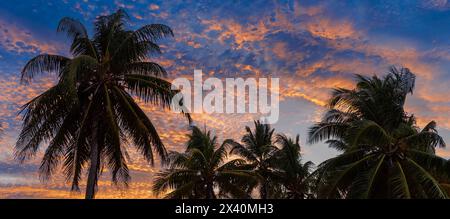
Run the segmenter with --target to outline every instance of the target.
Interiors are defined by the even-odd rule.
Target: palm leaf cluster
[[[444,183],[448,181],[449,165],[447,161],[435,155],[435,147],[445,147],[445,143],[436,130],[436,122],[432,121],[422,129],[417,128],[415,117],[406,113],[403,108],[408,94],[413,92],[415,80],[415,75],[405,68],[397,69],[393,67],[383,79],[376,76],[370,78],[358,75],[356,88],[351,90],[345,89],[335,89],[329,102],[329,109],[322,120],[310,128],[309,142],[313,143],[325,140],[331,147],[341,151],[341,155],[323,162],[313,174],[317,181],[316,194],[318,198],[447,198],[448,196],[444,188]]]
[[[111,172],[113,182],[127,184],[130,178],[127,162],[127,153],[125,145],[129,144],[135,147],[149,163],[153,164],[155,152],[163,161],[167,158],[167,152],[153,124],[133,98],[133,94],[147,103],[155,104],[162,107],[169,107],[171,99],[178,91],[171,90],[171,83],[161,78],[168,73],[159,64],[147,61],[149,55],[161,53],[160,47],[156,43],[163,38],[173,36],[173,32],[168,26],[160,24],[146,25],[136,30],[127,29],[128,16],[125,11],[119,10],[111,15],[99,16],[94,23],[94,34],[90,38],[85,27],[77,20],[70,18],[64,18],[59,22],[58,31],[66,34],[71,41],[70,50],[72,57],[48,54],[41,54],[30,60],[22,70],[22,81],[27,83],[39,74],[46,73],[56,73],[59,79],[55,85],[23,106],[23,127],[16,144],[16,157],[22,161],[33,157],[43,143],[48,143],[40,168],[42,178],[46,179],[52,175],[61,162],[68,181],[72,183],[72,190],[79,190],[79,185],[84,171],[89,164],[86,198],[94,198],[98,177],[104,168]]]
[[[278,186],[281,187],[281,198],[292,199],[308,199],[313,197],[313,182],[310,176],[311,171],[314,167],[314,163],[310,161],[303,163],[300,152],[299,134],[295,139],[290,138],[283,134],[278,134],[275,140],[275,144],[280,146],[280,148],[274,156],[275,158],[272,165],[277,171],[277,176],[275,179],[275,183],[279,183]]]
[[[313,164],[309,162],[302,164],[300,153],[299,136],[294,140],[282,135],[274,135],[274,130],[268,125],[255,120],[255,131],[246,126],[247,134],[242,137],[242,144],[230,139],[225,140],[220,147],[217,143],[217,138],[208,131],[203,132],[195,126],[187,144],[187,150],[183,153],[171,152],[169,167],[158,174],[154,184],[153,190],[158,194],[169,191],[165,198],[205,198],[209,199],[218,198],[250,198],[258,191],[260,198],[310,198],[311,181],[308,177]],[[226,158],[230,155],[237,158],[230,160]]]
[[[289,138],[282,134],[275,134],[275,130],[268,124],[264,124],[259,121],[254,122],[255,129],[252,131],[250,127],[246,127],[246,134],[242,137],[241,142],[231,141],[233,146],[230,153],[241,157],[246,160],[246,166],[256,174],[259,178],[257,187],[260,199],[275,198],[308,198],[311,193],[311,181],[308,176],[313,166],[313,162],[307,162],[303,164],[301,159],[300,152],[299,135],[294,139]]]
[[[226,141],[219,146],[216,137],[209,132],[202,132],[198,127],[193,127],[192,134],[188,135],[189,139],[185,153],[171,152],[169,156],[170,163],[169,168],[159,173],[158,174],[154,183],[153,189],[157,194],[172,189],[166,196],[166,198],[187,198],[202,199],[200,198],[214,199],[220,197],[249,198],[249,190],[252,188],[256,178],[251,171],[246,170],[242,165],[245,161],[241,159],[234,159],[226,162],[227,154],[227,149],[229,144]]]

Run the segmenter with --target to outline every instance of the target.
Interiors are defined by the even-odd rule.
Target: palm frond
[[[120,135],[121,133],[120,129],[117,123],[117,117],[114,110],[111,98],[109,93],[111,92],[105,84],[103,87],[103,93],[106,101],[105,105],[106,115],[106,125],[103,129],[107,131],[105,140],[109,143],[105,149],[107,153],[107,157],[109,158],[109,166],[112,170],[112,181],[117,184],[119,182],[123,182],[126,186],[130,178],[129,171],[124,157],[122,152]]]
[[[233,141],[229,141],[229,145],[230,143],[232,146],[232,150],[231,148],[230,154],[233,154],[241,156],[250,162],[258,162],[258,160],[251,151],[250,151],[245,147],[242,145],[238,143]]]
[[[197,171],[188,170],[184,169],[169,169],[169,170],[161,172],[158,173],[154,182],[152,190],[157,194],[160,194],[165,191],[169,189],[177,189],[182,186],[186,184],[192,184],[199,180],[198,177],[199,177]],[[188,193],[192,192],[192,190]]]
[[[75,139],[74,133],[76,133],[78,128],[77,124],[82,121],[79,121],[79,107],[74,107],[68,115],[64,119],[59,129],[53,138],[50,142],[45,152],[41,162],[40,171],[40,176],[42,180],[46,181],[52,176],[58,165],[61,157],[70,146],[70,142]]]
[[[77,130],[76,134],[76,138],[71,142],[70,146],[67,150],[65,156],[64,166],[64,170],[66,177],[67,182],[71,179],[72,183],[72,191],[79,191],[79,183],[84,166],[87,162],[89,158],[89,154],[88,139],[91,133],[89,133],[91,127],[88,121],[92,115],[92,109],[93,101],[91,100],[82,114],[82,119]]]
[[[58,55],[45,54],[41,54],[29,60],[22,70],[21,75],[21,82],[28,82],[32,79],[38,74],[47,73],[57,73],[59,74],[61,69],[65,67],[70,61],[70,59],[66,57]]]
[[[447,160],[438,156],[422,151],[414,149],[409,149],[408,151],[407,149],[408,156],[422,167],[428,171],[437,175],[441,178],[448,179],[450,179],[450,162]]]
[[[156,63],[152,62],[135,62],[128,65],[127,64],[126,70],[125,72],[130,75],[136,74],[137,75],[142,75],[158,77],[164,76],[163,77],[167,76],[167,72],[166,71],[163,67]]]
[[[371,193],[374,191],[375,181],[377,177],[378,176],[383,163],[385,160],[386,155],[381,155],[376,159],[372,161],[374,165],[371,165],[371,168],[367,168],[367,170],[361,171],[362,172],[356,175],[358,175],[352,184],[348,195],[349,198],[358,198],[367,199],[371,198]]]
[[[438,199],[444,199],[448,198],[447,194],[440,186],[440,185],[435,178],[420,165],[413,160],[409,158],[407,158],[408,164],[411,169],[410,173],[414,175],[414,176],[417,180],[422,186],[422,187],[426,192],[429,198]]]
[[[174,35],[172,30],[169,26],[162,24],[149,24],[151,25],[146,25],[142,27],[135,31],[134,30],[134,34],[139,41],[147,41],[156,42],[161,39],[167,37],[171,36],[172,38]]]
[[[88,36],[87,31],[83,24],[79,21],[69,17],[65,17],[60,20],[60,21],[58,25],[57,32],[64,32],[66,33],[68,37],[72,38],[73,40],[79,38],[88,38]]]
[[[347,165],[342,166],[338,166],[338,168],[332,171],[330,175],[326,178],[326,183],[320,185],[319,192],[319,197],[328,198],[333,197],[333,194],[338,191],[342,180],[345,179],[343,178],[352,172],[352,171],[355,172],[358,167],[365,164],[365,162],[371,159],[376,155],[374,154],[370,155],[368,155],[359,160],[356,161]]]
[[[393,176],[391,176],[390,181],[390,182],[392,186],[392,192],[393,198],[410,199],[411,197],[409,185],[408,180],[401,164],[398,160],[395,163],[395,168],[393,172]]]
[[[132,139],[135,145],[145,158],[153,165],[154,161],[152,147],[152,145],[164,162],[166,160],[167,152],[156,130],[156,129],[146,115],[133,99],[126,93],[115,85],[112,89],[113,89],[117,99],[119,103],[118,112],[118,117],[121,121],[121,123]]]
[[[360,144],[364,144],[362,143],[369,142],[375,146],[388,145],[392,140],[391,136],[378,124],[370,120],[363,120],[352,123],[352,124],[348,133],[350,133],[346,136],[350,141],[350,150],[356,148]]]
[[[327,139],[334,138],[342,138],[344,137],[346,132],[349,127],[349,124],[337,122],[319,122],[311,127],[310,129],[309,127],[308,138],[308,142],[309,144],[313,144]]]

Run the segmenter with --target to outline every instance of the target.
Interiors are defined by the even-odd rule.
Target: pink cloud
[[[151,4],[147,7],[151,10],[158,10],[160,7],[156,4]]]
[[[0,46],[6,50],[11,52],[22,53],[56,53],[60,48],[59,44],[53,43],[49,43],[35,38],[31,33],[31,31],[22,26],[3,20],[0,20]]]

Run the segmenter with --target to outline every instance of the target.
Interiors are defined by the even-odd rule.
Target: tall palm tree
[[[4,131],[4,130],[1,123],[0,124],[0,138],[1,138]]]
[[[248,165],[256,174],[260,176],[259,185],[260,199],[274,198],[278,194],[279,186],[276,182],[279,174],[276,174],[276,167],[273,165],[276,158],[275,154],[280,150],[274,145],[274,129],[272,129],[270,125],[261,123],[260,121],[254,121],[255,129],[253,132],[250,127],[246,127],[246,133],[241,140],[242,144],[234,141],[230,142],[233,146],[230,152],[232,154],[237,155],[243,158],[247,161]]]
[[[309,161],[303,164],[302,161],[300,152],[301,148],[299,142],[299,135],[297,135],[295,139],[289,138],[285,135],[279,133],[276,137],[275,143],[281,148],[275,155],[276,157],[274,166],[278,169],[279,179],[280,182],[283,186],[284,193],[283,198],[294,199],[303,199],[312,197],[311,190],[313,182],[309,176],[311,170],[314,165],[311,161]]]
[[[125,144],[128,139],[150,163],[154,164],[154,151],[158,154],[162,160],[166,159],[167,153],[154,125],[132,97],[134,95],[146,102],[164,107],[170,106],[171,99],[178,91],[171,91],[171,83],[161,78],[166,75],[165,69],[156,63],[147,61],[148,54],[161,53],[160,47],[155,43],[160,39],[173,35],[171,28],[161,24],[146,25],[136,30],[128,30],[126,26],[129,18],[125,11],[119,10],[111,15],[99,16],[94,23],[94,36],[90,38],[86,29],[80,22],[71,18],[63,18],[59,23],[58,32],[64,32],[72,41],[70,49],[72,57],[48,54],[41,54],[28,61],[22,71],[22,82],[28,82],[38,74],[49,72],[58,73],[58,83],[23,106],[23,128],[15,146],[17,159],[23,161],[34,156],[44,141],[49,143],[40,166],[42,179],[48,179],[55,171],[62,158],[63,160],[64,173],[72,185],[72,190],[79,190],[79,183],[85,167],[89,164],[86,192],[86,198],[90,199],[95,197],[98,178],[105,166],[111,171],[112,182],[127,184],[130,178],[126,160],[127,154]]]
[[[404,107],[407,95],[413,92],[415,81],[415,75],[405,68],[399,69],[392,67],[389,73],[383,79],[376,76],[370,78],[358,75],[356,88],[351,90],[339,88],[335,90],[329,102],[329,109],[322,121],[311,127],[309,135],[309,142],[313,143],[324,140],[332,147],[344,153],[321,164],[314,174],[318,177],[317,190],[319,198],[334,198],[338,197],[349,198],[447,198],[447,194],[438,180],[448,180],[450,167],[446,160],[435,155],[435,147],[445,147],[445,143],[436,130],[436,124],[433,120],[421,130],[416,125],[414,116],[406,113]]]
[[[251,172],[239,166],[245,162],[243,159],[236,159],[226,162],[227,156],[227,140],[220,146],[218,146],[217,137],[212,136],[210,132],[202,132],[198,127],[193,127],[192,135],[188,135],[187,150],[183,153],[175,152],[171,152],[169,156],[169,166],[166,170],[159,172],[154,182],[153,191],[158,194],[171,189],[174,190],[166,195],[166,198],[216,199],[218,197],[249,198],[252,185],[256,183],[255,177]]]

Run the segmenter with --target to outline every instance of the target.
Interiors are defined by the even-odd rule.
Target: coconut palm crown
[[[274,141],[275,136],[274,131],[275,131],[269,124],[265,124],[260,121],[254,121],[255,126],[254,130],[247,126],[246,129],[246,133],[242,138],[240,143],[235,141],[231,142],[233,146],[230,152],[231,154],[239,156],[245,160],[246,160],[248,167],[254,171],[254,173],[258,175],[260,180],[258,184],[260,197],[262,199],[273,198],[281,193],[279,184],[276,182],[279,176],[275,161],[278,156],[274,156],[279,152],[279,148],[275,146]]]
[[[185,152],[171,152],[169,156],[170,164],[168,168],[158,173],[154,182],[153,191],[157,194],[169,191],[164,197],[169,198],[215,199],[219,197],[234,198],[251,198],[250,192],[256,184],[256,177],[251,171],[246,169],[243,165],[245,161],[241,159],[235,159],[227,160],[228,150],[230,140],[226,140],[219,146],[217,141],[217,137],[212,135],[209,131],[202,131],[197,127],[194,126],[192,132],[188,137],[187,147]]]
[[[178,91],[171,90],[171,83],[163,79],[167,72],[159,64],[148,61],[148,55],[161,53],[160,47],[155,43],[160,39],[173,36],[171,28],[162,24],[148,24],[136,30],[127,30],[128,15],[123,9],[112,14],[97,17],[94,23],[94,33],[91,38],[83,24],[73,18],[62,18],[56,30],[66,34],[72,42],[70,47],[71,57],[49,54],[41,54],[29,60],[22,71],[22,82],[27,83],[41,73],[56,73],[59,79],[55,85],[23,106],[23,127],[15,146],[17,159],[24,161],[36,155],[43,143],[48,143],[40,167],[41,178],[45,180],[51,177],[61,162],[68,181],[72,184],[72,190],[79,190],[80,181],[85,170],[88,172],[86,193],[86,198],[94,198],[97,188],[97,182],[102,170],[107,169],[111,174],[113,182],[127,184],[130,178],[127,162],[128,157],[126,144],[134,146],[149,163],[153,164],[155,152],[163,161],[168,156],[163,143],[158,135],[156,128],[134,99],[135,96],[147,103],[154,104],[165,108],[170,106],[171,99]]]
[[[275,144],[280,148],[274,156],[276,157],[273,162],[273,166],[276,167],[277,178],[278,183],[282,185],[282,198],[293,199],[305,199],[313,197],[313,191],[311,190],[313,181],[309,176],[314,165],[311,161],[303,163],[301,154],[300,139],[298,134],[295,139],[290,138],[283,134],[277,134],[275,140]]]
[[[309,142],[314,143],[325,140],[329,146],[343,152],[339,156],[327,160],[320,165],[314,174],[317,178],[317,197],[323,198],[447,198],[444,182],[448,180],[450,168],[446,160],[435,155],[435,147],[445,147],[445,143],[436,130],[436,124],[433,120],[422,129],[417,128],[415,117],[405,112],[404,107],[408,93],[412,94],[415,82],[415,75],[406,68],[399,69],[392,67],[387,75],[382,78],[376,76],[370,77],[356,75],[357,81],[356,88],[352,89],[339,88],[334,90],[328,105],[329,109],[322,120],[310,128],[309,137]]]

